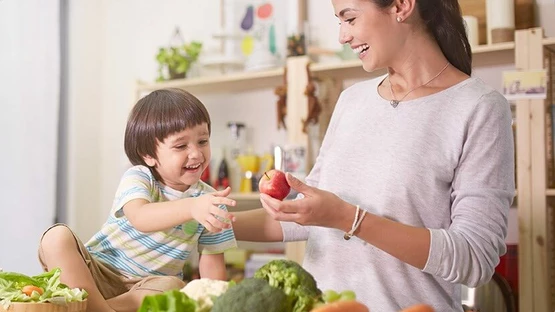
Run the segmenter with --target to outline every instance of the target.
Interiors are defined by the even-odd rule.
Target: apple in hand
[[[264,173],[261,178],[259,182],[259,191],[270,196],[279,200],[283,200],[289,193],[291,189],[286,179],[286,176],[284,172],[276,169],[272,169]]]

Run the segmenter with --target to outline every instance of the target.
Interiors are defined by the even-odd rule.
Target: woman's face
[[[370,0],[331,0],[334,7],[335,14],[338,18],[340,23],[339,40],[341,44],[348,44],[362,61],[364,69],[368,72],[388,66],[391,59],[397,51],[396,47],[400,47],[400,44],[395,35],[398,31],[394,6],[384,9],[378,7]]]

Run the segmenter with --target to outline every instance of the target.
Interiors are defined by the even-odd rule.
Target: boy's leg
[[[60,268],[62,272],[61,279],[62,282],[72,288],[79,288],[84,289],[88,292],[87,305],[87,311],[94,312],[114,311],[108,304],[96,284],[93,275],[87,262],[92,260],[85,258],[91,255],[84,255],[80,243],[71,230],[65,226],[57,225],[47,230],[41,240],[39,250],[39,258],[45,270],[49,270],[56,267]]]
[[[127,292],[119,296],[106,300],[112,309],[119,312],[136,312],[139,308],[145,296],[158,294],[170,290],[175,289],[179,290],[185,286],[185,282],[176,277],[166,276],[152,276],[142,279],[137,283]]]

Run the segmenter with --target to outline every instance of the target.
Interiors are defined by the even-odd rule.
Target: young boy
[[[226,279],[223,251],[237,246],[230,222],[235,218],[227,210],[225,205],[235,206],[235,202],[227,197],[230,192],[229,188],[217,192],[200,180],[201,173],[209,166],[211,154],[209,142],[211,131],[209,114],[203,104],[193,95],[178,89],[166,89],[152,92],[137,102],[130,115],[125,134],[125,153],[134,166],[125,172],[119,185],[109,217],[98,233],[84,245],[69,228],[63,225],[55,225],[46,231],[42,238],[39,249],[39,258],[45,270],[59,267],[62,271],[62,281],[71,287],[83,288],[89,292],[87,311],[136,311],[146,295],[184,287],[182,272],[186,260],[193,249],[198,246],[200,276],[215,279]]]

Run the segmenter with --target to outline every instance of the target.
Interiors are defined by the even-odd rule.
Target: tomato
[[[23,287],[21,291],[27,295],[27,296],[31,296],[32,292],[35,291],[39,293],[39,295],[42,295],[44,291],[43,290],[42,288],[32,285],[27,285]]]

